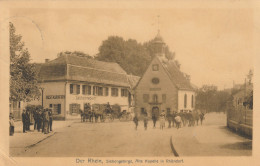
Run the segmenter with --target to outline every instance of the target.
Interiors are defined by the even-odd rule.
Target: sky
[[[233,86],[233,81],[236,83],[243,83],[248,71],[253,68],[253,30],[254,22],[252,9],[246,8],[237,9],[233,8],[163,8],[132,8],[126,9],[98,8],[66,9],[23,8],[19,9],[13,9],[10,13],[11,17],[10,21],[15,25],[17,34],[22,34],[23,40],[31,55],[31,62],[44,62],[45,59],[55,59],[60,51],[82,51],[91,55],[97,54],[102,41],[113,35],[121,36],[125,39],[135,39],[139,42],[145,42],[151,40],[156,36],[158,28],[158,21],[157,16],[160,16],[159,23],[159,27],[161,35],[171,51],[175,52],[175,59],[179,61],[181,65],[181,71],[190,75],[192,83],[199,87],[206,84],[218,86],[219,89],[230,88]]]

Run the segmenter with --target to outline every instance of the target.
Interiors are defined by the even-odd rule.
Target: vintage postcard
[[[131,166],[154,165],[257,165],[259,153],[259,118],[257,98],[259,66],[259,3],[255,1],[161,1],[109,1],[44,1],[40,2],[24,1],[1,1],[1,37],[0,64],[2,120],[1,131],[1,165],[63,165],[127,165]]]

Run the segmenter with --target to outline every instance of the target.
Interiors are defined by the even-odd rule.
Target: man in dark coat
[[[157,117],[155,113],[152,113],[152,118],[153,124],[153,128],[156,128],[156,125]]]
[[[26,130],[29,131],[30,129],[30,115],[28,109],[26,112]]]
[[[136,113],[133,119],[134,122],[136,127],[135,128],[137,131],[138,123],[138,118]]]
[[[40,131],[40,130],[42,127],[42,121],[43,123],[42,114],[42,110],[41,108],[38,112],[38,122],[37,120],[38,124],[37,122],[37,129],[39,133]]]
[[[34,120],[34,129],[35,131],[38,127],[38,114],[39,110],[37,108],[34,112],[33,116]]]
[[[144,122],[144,127],[146,131],[147,129],[148,119],[148,115],[146,111],[145,111],[143,115],[144,120],[143,118]]]
[[[22,116],[23,129],[23,133],[26,133],[26,122],[27,124],[26,120],[27,121],[26,117],[26,113],[24,109],[23,111]]]
[[[52,113],[52,109],[49,109],[49,113],[48,111],[49,115],[49,130],[52,131],[52,126],[53,118]]]

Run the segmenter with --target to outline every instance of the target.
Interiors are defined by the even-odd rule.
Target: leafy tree
[[[227,103],[230,99],[231,96],[229,92],[225,91],[218,91],[216,86],[212,85],[205,85],[197,91],[196,102],[196,108],[202,109],[207,111],[208,112],[216,112],[225,111],[227,107]]]
[[[40,92],[37,85],[37,75],[34,64],[29,63],[30,59],[30,55],[27,48],[24,48],[24,42],[22,42],[22,36],[20,35],[15,34],[15,29],[14,25],[10,22],[9,24],[10,46],[10,95],[9,100],[12,101],[30,101],[30,100],[38,98],[40,94]]]
[[[107,40],[103,41],[102,45],[99,48],[99,53],[95,58],[95,59],[103,61],[111,62],[115,62],[117,63],[128,73],[141,76],[145,71],[151,60],[151,58],[148,53],[142,45],[135,40],[131,39],[127,40],[125,40],[121,37],[115,36],[109,36]]]
[[[146,42],[143,44],[139,43],[135,40],[133,39],[125,40],[121,37],[115,36],[111,36],[106,40],[104,40],[99,48],[99,52],[95,58],[95,59],[103,61],[114,62],[118,63],[127,73],[142,76],[148,66],[153,58],[155,57],[154,51],[155,51],[153,40]],[[174,60],[175,54],[169,50],[168,46],[166,46],[165,51],[166,58],[170,60]],[[176,62],[175,60],[177,66],[180,67],[180,65],[177,60]]]
[[[75,56],[85,57],[93,59],[95,57],[88,55],[90,54],[87,54],[81,51],[76,51],[70,52],[72,51],[63,51],[65,52],[61,52],[57,54],[58,57],[64,55],[64,54],[71,55],[77,55]]]

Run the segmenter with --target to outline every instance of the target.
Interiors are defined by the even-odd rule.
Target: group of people
[[[53,123],[52,109],[45,108],[47,109],[37,109],[33,112],[34,124],[34,130],[38,129],[38,132],[42,131],[42,133],[47,134],[52,131],[52,121]],[[30,114],[28,110],[23,110],[22,117],[23,129],[23,133],[26,133],[26,131],[30,131],[30,123],[31,125],[30,118]]]
[[[160,128],[162,131],[164,127],[165,128],[166,115],[164,110],[163,109],[160,115],[159,116],[160,124]],[[144,129],[147,130],[148,120],[149,120],[148,115],[146,111],[145,110],[142,114],[142,116],[144,123]],[[153,128],[156,128],[156,123],[158,119],[158,116],[154,113],[152,113]],[[136,113],[133,119],[133,120],[135,124],[135,129],[137,130],[139,118],[138,120],[138,117]]]
[[[152,113],[153,128],[156,128],[156,124],[159,119],[160,127],[160,128],[162,131],[165,127],[165,122],[168,121],[168,128],[174,127],[175,126],[178,130],[181,126],[185,126],[188,125],[189,127],[195,125],[195,123],[196,121],[198,126],[198,121],[200,120],[202,126],[202,122],[205,118],[204,117],[204,113],[201,113],[196,110],[192,111],[186,111],[182,110],[179,112],[174,111],[173,113],[167,111],[167,114],[163,109],[159,115],[156,115],[158,114],[152,112]],[[146,111],[144,111],[141,116],[143,120],[144,124],[144,129],[147,130],[148,120],[148,115]],[[136,113],[133,119],[133,120],[135,124],[135,129],[137,130],[139,118],[138,117]]]

